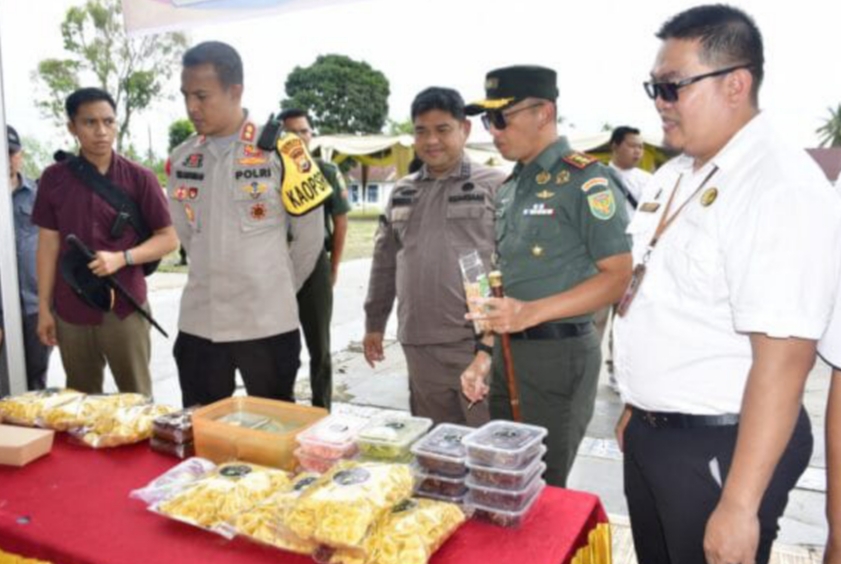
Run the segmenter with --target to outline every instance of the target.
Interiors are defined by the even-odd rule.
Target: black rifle
[[[165,331],[139,303],[133,295],[112,275],[108,275],[103,278],[110,286],[124,297],[134,309],[152,324],[164,337],[168,338],[168,334]],[[96,259],[95,253],[73,234],[69,234],[66,239],[67,243],[83,254],[90,262]]]

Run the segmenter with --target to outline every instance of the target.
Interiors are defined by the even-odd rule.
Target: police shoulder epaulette
[[[563,161],[579,169],[584,169],[593,164],[599,162],[597,158],[580,152],[574,152],[562,158]]]

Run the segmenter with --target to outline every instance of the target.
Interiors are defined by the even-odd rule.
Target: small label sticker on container
[[[314,476],[309,476],[298,481],[294,484],[293,491],[301,491],[308,487],[318,479]]]
[[[463,434],[453,433],[448,433],[442,437],[443,442],[453,445],[457,445],[462,443]]]
[[[338,484],[344,486],[350,486],[364,483],[370,479],[370,474],[365,468],[354,468],[347,470],[343,470],[339,472],[333,477],[333,481]]]
[[[227,466],[220,470],[220,474],[225,477],[236,478],[244,476],[251,473],[252,469],[246,465],[234,465],[230,466]]]
[[[392,421],[385,424],[385,427],[388,428],[396,430],[401,430],[405,428],[405,424],[401,422]]]
[[[410,498],[402,501],[396,505],[392,509],[393,514],[409,511],[417,507],[417,502]]]

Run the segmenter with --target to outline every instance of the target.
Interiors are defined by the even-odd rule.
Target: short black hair
[[[211,64],[216,72],[221,84],[225,88],[235,85],[243,85],[243,66],[241,58],[237,51],[231,46],[225,43],[217,41],[208,41],[199,44],[186,51],[182,58],[182,65],[186,68],[194,67],[206,64]]]
[[[626,136],[629,135],[640,135],[640,130],[636,128],[629,126],[619,126],[612,131],[610,142],[611,146],[617,146],[623,143]]]
[[[72,122],[82,105],[94,102],[104,101],[108,103],[116,113],[116,103],[112,96],[106,91],[102,89],[94,87],[84,87],[76,90],[67,97],[65,101],[65,108],[67,116]]]
[[[440,110],[449,113],[456,119],[460,121],[466,119],[465,108],[465,104],[461,95],[454,89],[439,87],[429,87],[418,94],[413,101],[411,107],[411,118],[413,122],[420,115],[432,110]]]
[[[304,117],[311,126],[312,122],[309,115],[307,111],[302,109],[296,108],[291,108],[281,112],[278,117],[281,122],[286,121],[284,120]]]
[[[715,64],[725,66],[746,65],[753,77],[751,94],[754,104],[758,104],[758,94],[764,75],[764,52],[762,35],[753,19],[744,11],[728,5],[716,4],[710,5],[696,6],[678,14],[663,24],[655,36],[664,41],[668,39],[699,40],[701,44],[700,60],[706,64]]]

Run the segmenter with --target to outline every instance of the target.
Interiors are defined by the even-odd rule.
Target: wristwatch
[[[493,357],[493,346],[485,344],[482,340],[476,340],[475,345],[474,352],[478,353],[479,351],[484,352]]]
[[[126,265],[130,266],[134,266],[135,264],[132,256],[130,250],[124,250],[124,257]]]

